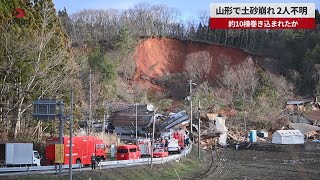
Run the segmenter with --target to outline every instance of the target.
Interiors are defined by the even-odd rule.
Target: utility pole
[[[199,101],[199,108],[198,109],[199,113],[198,117],[199,115],[198,120],[198,157],[200,160],[200,142],[201,138],[200,135],[201,137],[200,132],[201,131],[200,127],[201,113],[200,100]]]
[[[106,115],[104,113],[103,120],[103,124],[102,131],[104,135],[105,133],[105,127],[106,121],[105,123]]]
[[[154,109],[153,116],[153,125],[152,136],[151,151],[151,160],[150,167],[152,170],[153,164],[153,154],[154,140],[155,126],[156,114],[157,108],[155,111]]]
[[[92,86],[91,88],[92,84],[92,78],[91,80],[92,72],[90,67],[89,82],[89,123],[87,124],[88,126],[88,132],[90,135],[90,126],[92,125],[91,122],[91,116],[92,116],[91,112],[92,104],[91,105],[92,97]]]
[[[106,120],[106,115],[108,112],[108,106],[107,108],[108,104],[106,101],[105,108],[105,112],[103,118],[103,125],[102,130],[103,134],[105,134],[105,130]]]
[[[190,132],[191,136],[193,132],[192,128],[193,118],[193,109],[192,94],[192,85],[197,85],[196,83],[192,83],[192,81],[190,78],[189,83],[190,98]]]
[[[69,146],[70,144],[69,153],[69,180],[72,180],[72,148],[73,150],[72,146],[73,142],[72,141],[73,133],[72,135],[73,125],[73,91],[71,88],[71,98],[70,113],[70,124],[69,129],[70,127],[70,132],[68,133],[70,133],[69,137],[70,135],[69,144],[70,142]]]
[[[138,119],[137,121],[138,117],[138,113],[137,108],[138,110],[137,106],[138,108],[138,103],[135,104],[136,110],[136,125],[135,123],[136,129],[136,133],[135,131],[136,137],[136,142],[138,138],[137,135],[137,127],[138,129],[137,123]]]
[[[64,100],[60,99],[59,104],[59,144],[63,144],[63,101]],[[59,163],[59,175],[63,174],[62,173],[62,163]]]
[[[193,117],[192,112],[192,81],[190,78],[189,82],[189,86],[190,90],[189,88],[190,92],[190,128],[191,136],[193,131],[192,128],[192,122],[193,124],[192,119],[193,119],[192,115]]]
[[[244,115],[244,119],[245,133],[245,139],[246,137],[245,141],[247,141],[247,135],[246,124],[246,120]]]
[[[155,125],[155,114],[153,114],[153,125],[152,136],[151,151],[151,168],[150,166],[151,170],[153,166],[153,153],[154,139]]]
[[[107,101],[106,104],[106,110],[104,111],[106,111],[104,115],[104,118],[103,131],[105,134],[105,127],[106,119],[110,119],[109,118],[110,115],[109,115],[111,107],[111,101]]]

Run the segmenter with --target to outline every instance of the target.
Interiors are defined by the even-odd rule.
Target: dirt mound
[[[204,51],[209,52],[213,60],[211,66],[211,71],[209,75],[210,78],[216,78],[221,73],[223,65],[228,64],[232,66],[240,63],[244,61],[250,55],[242,50],[240,49],[225,46],[214,44],[210,44],[206,43],[175,39],[167,38],[148,38],[140,43],[137,47],[134,55],[136,60],[136,69],[133,80],[140,82],[149,81],[153,79],[161,78],[163,76],[169,73],[179,73],[183,72],[187,55],[193,53]],[[148,84],[150,88],[159,90],[160,88],[153,84]]]

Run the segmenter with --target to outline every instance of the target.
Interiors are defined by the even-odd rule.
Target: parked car
[[[181,148],[178,143],[178,140],[174,139],[170,139],[169,141],[168,148],[168,152],[171,153],[179,153],[180,155],[181,149]]]
[[[168,151],[167,151],[163,148],[158,148],[160,149],[156,149],[153,153],[153,156],[154,158],[161,157],[159,158],[163,157],[167,157],[168,155]]]
[[[163,148],[161,143],[154,143],[153,148],[155,150],[161,148]]]

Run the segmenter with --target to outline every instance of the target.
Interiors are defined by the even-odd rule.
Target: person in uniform
[[[94,169],[95,169],[96,163],[96,157],[94,153],[93,153],[91,157],[91,168]]]

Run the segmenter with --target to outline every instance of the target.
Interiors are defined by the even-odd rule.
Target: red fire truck
[[[184,149],[184,133],[181,131],[177,131],[179,132],[174,132],[173,134],[173,138],[179,141],[178,142],[178,143],[181,149]]]
[[[102,140],[97,138],[93,136],[81,136],[79,137],[73,137],[72,140],[72,164],[82,164],[87,165],[91,164],[91,158],[92,154],[96,154],[94,155],[101,160],[103,160],[106,158],[106,154],[105,147]],[[54,137],[56,138],[48,138],[46,144],[46,158],[48,165],[53,165],[55,160],[55,144],[59,144],[59,138]],[[69,150],[70,144],[69,137],[65,137],[63,138],[64,150],[64,160],[63,165],[69,164]]]

